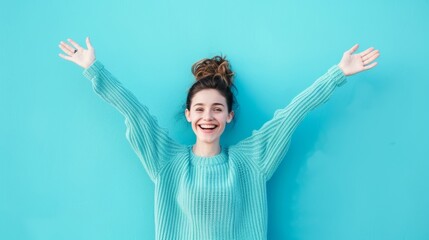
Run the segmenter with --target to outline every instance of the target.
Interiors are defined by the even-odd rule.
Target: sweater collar
[[[221,150],[220,151],[217,155],[206,157],[199,156],[195,155],[195,154],[192,149],[192,145],[190,145],[189,147],[188,145],[189,156],[190,154],[191,163],[194,165],[201,166],[210,165],[214,165],[221,164],[226,162],[228,158],[227,155],[227,149],[221,146]]]

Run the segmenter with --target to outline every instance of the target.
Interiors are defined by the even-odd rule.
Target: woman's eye
[[[197,108],[196,111],[199,112],[204,110],[201,108]]]
[[[216,108],[215,111],[220,112],[223,110],[220,108]]]

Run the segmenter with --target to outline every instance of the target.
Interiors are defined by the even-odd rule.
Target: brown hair
[[[231,88],[235,88],[233,82],[233,78],[234,74],[231,69],[229,62],[226,60],[226,56],[224,57],[220,56],[216,56],[210,59],[206,58],[194,63],[191,70],[195,78],[196,82],[192,85],[188,91],[186,106],[187,109],[190,110],[191,101],[195,94],[200,91],[206,89],[216,89],[221,95],[225,97],[227,103],[228,111],[230,113],[235,105],[235,98]]]

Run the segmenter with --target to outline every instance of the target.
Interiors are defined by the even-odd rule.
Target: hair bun
[[[231,68],[228,60],[226,60],[226,57],[216,56],[210,59],[206,58],[199,61],[192,65],[192,72],[197,82],[198,81],[208,78],[216,79],[217,78],[225,82],[225,83],[229,88],[233,83],[233,78],[234,74],[231,70]]]

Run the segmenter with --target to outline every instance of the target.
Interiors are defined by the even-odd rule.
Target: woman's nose
[[[211,120],[213,116],[212,117],[212,112],[210,111],[205,111],[203,117],[205,120]]]

